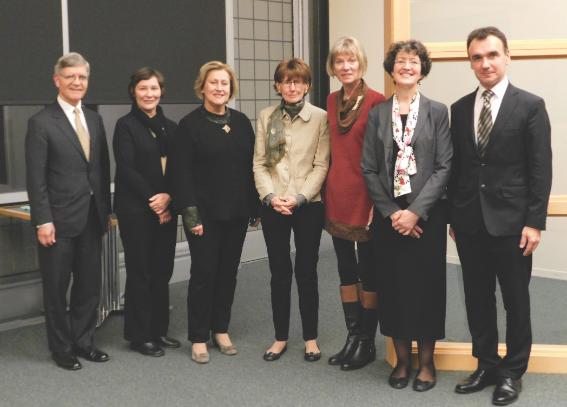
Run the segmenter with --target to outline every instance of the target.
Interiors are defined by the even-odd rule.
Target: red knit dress
[[[337,118],[337,92],[331,93],[327,99],[327,113],[329,125],[331,145],[331,163],[326,182],[324,199],[326,215],[325,222],[325,229],[332,235],[344,239],[354,241],[365,241],[370,239],[368,227],[371,209],[373,204],[369,196],[361,170],[360,164],[362,151],[363,141],[370,109],[386,99],[383,95],[369,88],[368,89],[356,121],[347,133],[341,134],[339,130]]]

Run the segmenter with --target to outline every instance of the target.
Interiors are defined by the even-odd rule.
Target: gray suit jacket
[[[85,227],[92,193],[94,197],[99,220],[103,231],[107,229],[107,219],[110,212],[110,173],[108,149],[102,119],[97,113],[85,108],[83,109],[90,137],[90,161],[87,161],[75,131],[59,105],[56,101],[30,118],[25,142],[26,176],[27,187],[31,208],[32,224],[37,225],[53,222],[58,237],[73,237],[79,235]]]
[[[447,107],[420,94],[420,103],[417,123],[412,141],[417,168],[417,173],[410,178],[412,192],[406,196],[409,204],[407,209],[419,215],[421,219],[427,220],[429,211],[436,202],[446,196],[446,186],[449,180],[453,150],[450,136]],[[364,140],[361,168],[372,199],[376,208],[384,218],[400,209],[394,200],[393,191],[393,150],[392,109],[393,99],[391,98],[385,102],[378,105],[370,112]]]

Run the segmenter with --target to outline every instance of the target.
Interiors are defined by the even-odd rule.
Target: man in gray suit
[[[473,345],[473,355],[478,361],[477,370],[456,386],[455,391],[462,394],[472,393],[494,384],[493,405],[507,405],[517,400],[522,385],[521,378],[527,368],[532,342],[529,287],[532,267],[532,254],[536,249],[545,226],[552,177],[550,124],[543,99],[514,86],[508,80],[506,72],[510,57],[506,36],[497,27],[483,27],[470,32],[467,41],[467,50],[471,67],[479,82],[479,87],[451,106],[451,130],[454,148],[453,170],[449,188],[452,232],[461,261],[467,314]],[[498,353],[498,338],[495,291],[497,278],[499,283],[506,312],[506,355],[502,358]]]
[[[87,90],[90,70],[88,62],[78,53],[70,53],[61,57],[55,66],[53,80],[58,90],[57,101],[30,118],[25,142],[26,152],[27,187],[31,208],[32,223],[37,229],[39,263],[42,275],[44,303],[49,348],[57,365],[68,370],[77,370],[82,368],[77,356],[96,362],[105,362],[110,358],[107,354],[95,348],[93,338],[96,325],[101,281],[101,258],[102,236],[108,228],[108,218],[110,211],[110,197],[109,156],[102,119],[98,114],[83,107],[82,100]],[[73,279],[69,305],[66,297],[71,275]]]

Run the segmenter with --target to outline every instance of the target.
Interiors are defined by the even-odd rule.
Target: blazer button
[[[482,162],[481,165],[481,167],[485,167],[486,165],[486,163]]]
[[[483,189],[487,188],[486,187],[486,184],[481,184],[480,188]]]

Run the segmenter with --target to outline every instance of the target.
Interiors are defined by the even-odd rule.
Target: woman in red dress
[[[372,205],[362,174],[360,165],[363,140],[370,109],[385,100],[383,95],[369,88],[362,77],[367,69],[367,57],[360,43],[354,37],[342,37],[331,48],[327,61],[327,71],[329,75],[338,79],[342,85],[340,90],[329,95],[327,101],[328,114],[331,142],[331,164],[326,183],[325,196],[326,219],[325,228],[331,235],[337,258],[340,281],[340,292],[348,334],[345,345],[339,352],[329,358],[329,365],[340,365],[342,370],[351,370],[361,368],[375,359],[375,338],[378,320],[376,288],[376,279],[372,270],[374,262],[371,249],[369,224],[372,218]]]

